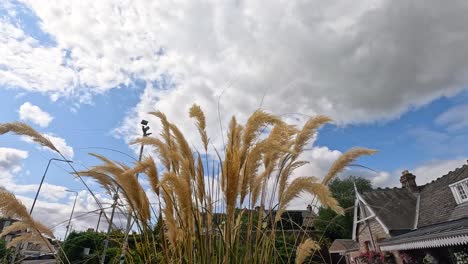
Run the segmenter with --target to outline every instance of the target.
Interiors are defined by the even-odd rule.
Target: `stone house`
[[[358,256],[365,253],[393,255],[396,263],[422,263],[423,257],[435,259],[439,263],[457,263],[457,257],[468,252],[468,165],[465,165],[433,181],[422,186],[416,184],[416,176],[407,171],[403,171],[400,180],[401,188],[380,188],[367,192],[361,193],[357,192],[354,211],[353,238],[347,243],[351,249],[341,248],[333,253],[341,254],[346,257],[348,263],[361,263]]]

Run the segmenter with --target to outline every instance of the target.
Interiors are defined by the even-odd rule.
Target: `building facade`
[[[356,192],[356,196],[354,212],[353,240],[357,244],[353,250],[342,250],[341,253],[347,257],[349,263],[368,263],[366,259],[375,258],[386,258],[385,263],[422,263],[427,260],[431,263],[462,263],[461,259],[468,258],[468,164],[448,173],[431,182],[421,186],[416,185],[416,176],[407,171],[403,171],[400,179],[401,187],[397,188],[374,189],[368,192],[360,193]]]

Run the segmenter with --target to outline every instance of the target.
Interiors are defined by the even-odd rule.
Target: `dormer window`
[[[449,185],[451,189],[457,203],[458,204],[465,203],[463,202],[468,202],[468,179],[464,179],[460,181]]]

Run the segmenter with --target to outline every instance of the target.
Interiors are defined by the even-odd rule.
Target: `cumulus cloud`
[[[53,119],[53,117],[48,113],[44,111],[39,107],[30,103],[31,102],[25,102],[20,106],[19,111],[19,116],[21,120],[25,121],[29,121],[42,127],[47,127]]]
[[[74,85],[74,73],[72,69],[68,68],[63,65],[64,51],[57,47],[47,47],[40,45],[39,41],[29,36],[20,28],[4,19],[0,18],[0,58],[0,84],[9,87],[19,87],[28,91],[37,91],[47,93],[51,95],[60,94],[64,95],[71,92],[70,90]]]
[[[234,113],[242,123],[252,111],[259,107],[286,117],[297,116],[296,113],[330,115],[339,123],[356,123],[395,118],[409,109],[421,106],[443,96],[451,96],[468,86],[467,16],[468,6],[461,0],[441,4],[436,0],[407,2],[386,0],[374,1],[368,0],[357,3],[346,1],[289,1],[265,3],[261,1],[153,1],[141,0],[126,2],[84,0],[77,2],[43,2],[22,0],[38,17],[40,28],[55,38],[56,46],[46,46],[10,22],[1,20],[0,55],[0,81],[4,85],[48,93],[54,100],[62,96],[76,96],[89,99],[93,93],[101,93],[122,85],[130,85],[136,80],[145,80],[148,84],[141,95],[140,101],[126,117],[117,131],[127,140],[140,134],[139,121],[148,118],[146,112],[157,110],[167,113],[169,118],[187,132],[190,143],[200,142],[186,112],[193,102],[200,104],[206,111],[210,137],[217,147],[221,144],[229,117]],[[318,159],[333,160],[335,150],[315,148]],[[307,175],[314,173],[320,174],[325,160],[311,165]],[[158,120],[149,118],[152,131],[158,131]]]
[[[467,87],[468,52],[465,44],[468,39],[466,28],[468,6],[461,0],[442,5],[436,0],[404,2],[384,0],[377,1],[365,0],[358,4],[340,0],[328,1],[289,1],[266,4],[260,1],[150,1],[144,0],[125,2],[84,0],[77,3],[63,1],[51,3],[22,0],[38,17],[40,28],[55,39],[56,47],[41,46],[41,42],[28,37],[22,30],[4,21],[5,36],[2,50],[9,53],[2,69],[4,82],[11,85],[61,95],[78,95],[101,92],[123,85],[132,84],[134,80],[144,80],[157,84],[157,89],[170,88],[154,107],[169,113],[185,108],[194,101],[205,103],[210,111],[215,112],[217,96],[224,90],[221,113],[246,113],[257,107],[263,99],[263,107],[279,114],[290,113],[327,114],[344,123],[367,122],[379,119],[392,119],[411,108],[420,106],[442,96],[450,96]],[[44,63],[50,71],[44,71]],[[52,76],[61,78],[58,82]]]
[[[22,161],[28,157],[28,152],[26,151],[12,148],[8,148],[0,147],[0,170],[3,171],[17,171],[21,170],[21,167]]]

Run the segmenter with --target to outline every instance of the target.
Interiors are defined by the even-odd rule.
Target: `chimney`
[[[411,173],[407,170],[405,170],[402,172],[402,176],[400,177],[400,181],[402,185],[402,188],[406,188],[408,190],[412,192],[418,192],[419,190],[415,180],[416,176]]]

